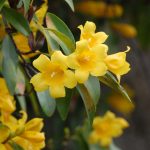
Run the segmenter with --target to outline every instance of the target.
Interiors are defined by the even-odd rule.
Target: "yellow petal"
[[[67,68],[67,57],[64,55],[63,55],[61,51],[54,51],[54,52],[51,57],[51,61],[52,61],[61,65],[61,67],[66,68]]]
[[[54,85],[56,86],[51,86],[49,87],[50,95],[54,98],[66,97],[64,96],[66,95],[64,86],[60,85]]]
[[[0,143],[0,150],[7,150],[5,146],[3,146],[5,145]]]
[[[41,131],[41,130],[43,127],[43,119],[39,118],[35,118],[33,119],[28,122],[27,123],[25,126],[25,130],[27,130],[30,131],[28,130],[33,131]]]
[[[42,54],[37,58],[37,59],[33,61],[33,66],[37,69],[42,72],[46,72],[44,71],[49,70],[51,63],[50,64],[50,59],[46,56]]]
[[[101,76],[105,75],[107,70],[107,66],[104,64],[106,63],[100,62],[96,64],[95,63],[95,68],[92,69],[90,73],[92,74],[90,75],[97,76]]]
[[[6,126],[5,126],[2,124],[0,124],[0,143],[3,143],[6,139],[7,141],[8,136],[9,138],[10,133],[10,129]]]
[[[92,22],[88,21],[87,20],[84,26],[84,32],[86,33],[93,34],[94,33],[96,29],[96,25]]]
[[[108,35],[105,34],[105,32],[98,32],[93,35],[95,36],[93,36],[97,43],[102,44],[100,43],[104,43],[108,36]]]
[[[43,75],[40,73],[39,73],[35,75],[31,78],[30,83],[32,83],[36,91],[43,91],[49,88],[48,87],[48,86],[45,81],[47,80],[45,79],[44,79]]]
[[[66,75],[64,83],[64,87],[65,86],[68,88],[74,88],[76,86],[77,82],[75,76],[75,75],[72,71],[68,70],[65,72]]]
[[[76,52],[81,52],[82,51],[90,49],[88,48],[88,44],[87,40],[83,40],[76,42]]]
[[[0,93],[9,93],[8,89],[6,85],[6,83],[3,77],[2,79],[0,76],[0,86],[1,84],[0,89]]]
[[[73,53],[67,57],[67,64],[69,68],[73,69],[77,69],[79,66],[78,62],[77,61],[76,55],[77,54]]]
[[[75,76],[76,78],[79,83],[84,83],[86,80],[87,82],[87,80],[89,76],[89,72],[84,71],[80,69],[79,69],[75,71]]]

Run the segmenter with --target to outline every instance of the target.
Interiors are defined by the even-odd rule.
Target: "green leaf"
[[[47,89],[46,91],[42,92],[37,92],[38,99],[42,109],[45,114],[50,117],[51,116],[52,116],[55,110],[56,106],[56,100],[50,97],[49,92]]]
[[[74,44],[72,42],[69,38],[70,37],[68,37],[64,34],[56,30],[52,29],[46,29],[50,31],[49,33],[50,33],[51,38],[55,40],[61,47],[66,55],[68,55],[75,50]]]
[[[60,98],[56,100],[57,109],[59,113],[61,118],[63,119],[61,120],[66,120],[69,110],[69,108],[72,96],[73,92],[73,90],[71,90],[67,89],[66,92],[66,97],[64,98]]]
[[[59,18],[55,15],[51,13],[47,13],[46,16],[46,24],[48,28],[57,30],[58,31],[64,34],[69,37],[69,38],[72,42],[75,48],[75,41],[74,37],[72,33],[65,23]]]
[[[0,3],[0,12],[3,7],[5,2],[5,1],[6,0],[1,0]]]
[[[32,0],[20,0],[17,7],[19,8],[23,5],[22,4],[24,5],[25,13],[27,13],[28,9],[29,11],[30,1]]]
[[[21,13],[19,13],[15,10],[11,8],[3,7],[2,12],[2,13],[4,16],[4,17],[8,22],[9,23],[17,30],[26,36],[28,36],[30,33],[30,29],[29,25],[27,21]]]
[[[107,85],[109,87],[120,93],[122,96],[131,102],[131,100],[125,89],[121,86],[113,75],[109,72],[108,72],[103,76],[99,77],[99,80],[103,83]]]
[[[15,91],[17,94],[22,94],[23,95],[25,91],[25,77],[23,73],[19,67],[17,69],[17,82],[16,86]],[[22,95],[18,96],[17,97],[18,101],[20,105],[21,109],[26,111],[26,101],[25,96],[20,96]]]
[[[21,146],[16,143],[12,141],[8,143],[10,144],[10,145],[13,149],[14,150],[24,150]]]
[[[12,95],[14,94],[16,85],[17,73],[18,59],[17,52],[16,54],[15,48],[9,36],[6,36],[4,40],[3,39],[2,48],[3,57],[2,64],[2,73],[4,77],[6,80],[7,85],[9,90]]]
[[[73,11],[74,11],[74,7],[73,0],[65,0],[68,5],[69,5],[72,10]]]
[[[97,104],[100,97],[100,86],[99,82],[96,77],[94,77],[90,76],[88,80],[89,81],[87,81],[83,84],[79,84],[77,87],[77,89],[79,92],[83,100],[86,110],[90,124],[92,125],[93,119],[95,115],[96,109],[96,104]]]

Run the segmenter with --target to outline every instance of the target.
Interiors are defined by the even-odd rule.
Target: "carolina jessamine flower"
[[[105,45],[101,43],[104,43],[108,36],[103,32],[99,32],[95,33],[96,27],[96,25],[92,22],[87,21],[84,26],[81,25],[78,27],[81,31],[80,40],[87,40],[90,47],[93,47],[97,45],[103,45],[101,46]]]
[[[129,126],[127,121],[122,118],[116,117],[112,112],[108,111],[104,116],[105,117],[95,117],[93,123],[93,130],[90,135],[89,137],[89,141],[91,144],[98,143],[102,146],[109,146],[111,143],[113,138],[119,137],[123,132],[123,129],[128,127]]]
[[[27,115],[26,113],[22,111],[22,115],[23,115],[21,119],[17,120],[15,117],[11,116],[9,120],[8,120],[4,123],[5,125],[5,130],[7,131],[0,139],[0,148],[3,147],[4,149],[5,150],[10,150],[11,148],[11,144],[10,146],[9,142],[12,141],[16,143],[26,150],[39,150],[43,148],[44,148],[45,144],[45,138],[44,133],[41,132],[41,130],[43,127],[43,120],[39,118],[35,118],[27,122]],[[0,130],[0,134],[2,132],[3,134],[4,130]],[[8,136],[11,135],[10,137]]]
[[[65,97],[65,87],[70,88],[74,88],[76,85],[77,84],[74,73],[70,70],[68,70],[67,61],[67,56],[64,55],[60,52],[62,51],[56,51],[52,54],[51,59],[51,61],[47,56],[43,55],[40,55],[37,59],[33,61],[33,66],[39,70],[40,72],[32,77],[30,82],[32,83],[36,91],[43,91],[49,88],[50,95],[54,98],[63,97]]]
[[[37,18],[39,24],[42,25],[43,24],[44,18],[46,14],[48,7],[48,0],[44,0],[44,2],[41,6],[35,13],[36,18]],[[30,26],[33,32],[36,32],[38,30],[36,25],[35,24],[33,20],[32,20],[30,24]]]
[[[107,51],[107,46],[103,45],[96,45],[95,47],[91,48],[88,46],[88,44],[87,40],[81,40],[76,43],[76,48],[75,52],[71,54],[67,57],[68,61],[68,66],[73,69],[75,69],[75,76],[76,78],[79,83],[84,83],[88,78],[89,74],[93,75],[94,76],[103,76],[106,72],[107,68],[104,62],[105,57],[106,59]]]
[[[31,48],[29,47],[28,38],[22,34],[20,33],[16,33],[18,34],[14,34],[13,37],[14,40],[17,47],[20,51],[20,52],[25,53],[31,52]],[[21,55],[25,58],[29,58],[33,57],[39,53],[38,49],[37,51],[36,49],[35,53],[29,54],[23,54]]]
[[[130,24],[124,23],[112,23],[111,25],[112,29],[119,33],[120,35],[126,38],[132,38],[136,37],[137,33],[137,31],[135,27]]]
[[[76,11],[77,11],[84,14],[99,18],[99,17],[103,17],[104,16],[107,5],[105,2],[99,1],[81,1],[83,2],[78,2],[75,6]]]
[[[130,50],[129,46],[128,49],[124,52],[120,52],[113,54],[107,56],[105,60],[105,62],[107,66],[109,71],[110,71],[116,75],[119,82],[120,82],[121,75],[123,75],[129,72],[130,70],[130,65],[126,60],[126,53]]]
[[[8,119],[9,115],[15,110],[15,103],[13,98],[10,94],[7,88],[5,80],[2,78],[0,78],[0,86],[1,84],[0,89],[0,111],[1,115],[4,120],[7,119]]]

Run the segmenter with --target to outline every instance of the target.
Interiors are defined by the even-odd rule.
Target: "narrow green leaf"
[[[57,107],[58,113],[59,111],[60,117],[63,119],[61,120],[66,120],[69,110],[69,108],[72,96],[73,92],[73,90],[71,90],[67,89],[66,92],[66,97],[64,98],[60,98],[56,100]]]
[[[65,0],[68,5],[69,5],[72,10],[73,11],[74,11],[74,7],[73,0]]]
[[[6,0],[0,0],[0,12],[3,7],[5,2],[5,1]]]
[[[29,10],[30,2],[32,0],[20,0],[17,6],[19,8],[23,6],[21,5],[24,5],[25,13]]]
[[[37,92],[38,99],[42,109],[45,114],[50,117],[51,116],[52,116],[55,110],[56,106],[56,100],[50,97],[49,92],[47,89],[46,91],[42,92]]]
[[[2,11],[2,15],[3,14],[5,18],[8,22],[9,23],[17,30],[22,33],[26,36],[28,36],[30,33],[30,29],[29,25],[27,21],[21,13],[19,13],[15,10],[11,8],[3,7]]]
[[[108,72],[103,76],[99,77],[99,79],[100,81],[108,86],[118,92],[125,98],[131,102],[131,100],[126,91],[118,82],[113,75],[109,72]]]
[[[69,38],[70,37],[68,37],[64,34],[56,30],[52,29],[46,29],[50,31],[49,33],[50,33],[51,38],[55,40],[61,47],[66,55],[68,55],[75,50],[74,44],[72,42]]]
[[[48,28],[57,30],[58,31],[64,34],[69,37],[72,42],[74,45],[75,48],[75,41],[74,37],[72,33],[65,23],[59,18],[55,15],[51,13],[47,13],[46,18],[46,24]]]
[[[23,73],[19,67],[17,69],[17,82],[16,86],[15,91],[17,94],[22,94],[23,95],[25,91],[25,77]],[[25,97],[20,95],[21,96],[17,96],[17,99],[20,105],[21,109],[26,111],[26,101]]]
[[[96,109],[94,102],[88,90],[84,85],[81,84],[77,86],[77,89],[81,96],[84,103],[88,118],[91,125],[92,125],[93,119],[95,115]]]
[[[3,39],[2,48],[3,57],[2,64],[2,73],[4,77],[6,80],[7,85],[9,90],[12,95],[14,94],[16,85],[17,73],[18,59],[17,52],[16,54],[15,48],[10,38],[8,37],[10,36],[6,36],[4,40]]]
[[[12,141],[8,143],[10,144],[10,145],[13,149],[14,150],[24,150],[21,146],[16,143]]]

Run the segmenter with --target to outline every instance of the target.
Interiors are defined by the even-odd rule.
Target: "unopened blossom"
[[[62,51],[56,51],[52,54],[51,59],[51,60],[46,56],[42,54],[37,59],[33,61],[33,66],[39,70],[41,72],[39,73],[38,73],[32,77],[30,82],[32,83],[36,91],[43,91],[47,89],[49,89],[50,95],[54,98],[65,97],[66,93],[65,92],[65,87],[70,88],[74,88],[76,85],[77,84],[74,73],[70,70],[68,69],[67,62],[67,56],[64,55],[60,52]]]
[[[8,119],[9,115],[15,110],[15,103],[13,98],[10,94],[6,85],[6,83],[4,79],[5,78],[0,78],[0,86],[1,84],[0,89],[0,108],[1,118],[5,119],[3,120]]]
[[[129,72],[130,70],[130,65],[126,60],[126,53],[130,50],[129,46],[127,50],[123,52],[119,52],[114,54],[108,55],[105,60],[105,62],[107,66],[109,71],[110,71],[116,75],[118,79],[119,82],[121,77],[121,76]]]
[[[81,31],[80,40],[87,40],[89,45],[91,48],[96,46],[97,45],[101,45],[103,48],[103,45],[107,46],[106,45],[101,43],[104,43],[108,36],[103,32],[99,32],[95,33],[96,27],[96,25],[92,22],[87,21],[84,26],[81,25],[78,27]]]
[[[106,72],[107,68],[104,62],[105,57],[106,59],[107,51],[107,46],[103,45],[96,45],[95,47],[91,48],[88,46],[88,41],[86,40],[81,40],[76,43],[76,48],[75,52],[74,52],[68,56],[68,66],[73,69],[75,69],[75,76],[78,82],[80,83],[84,83],[88,78],[90,74],[93,76],[103,76]]]
[[[94,118],[93,125],[93,130],[90,134],[89,138],[89,142],[92,144],[98,143],[99,144],[102,146],[108,146],[112,143],[112,139],[118,137],[123,133],[123,129],[127,128],[129,126],[127,121],[122,118],[118,117],[115,116],[115,114],[109,111],[102,117],[98,117],[100,116]]]

